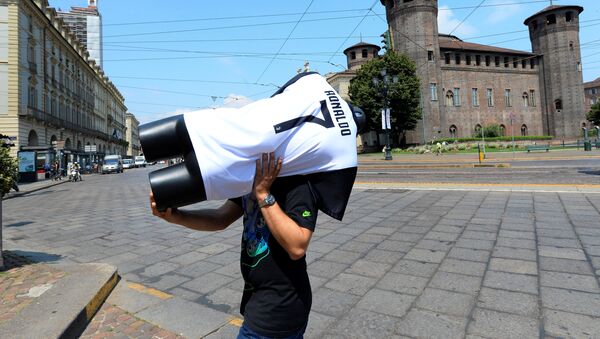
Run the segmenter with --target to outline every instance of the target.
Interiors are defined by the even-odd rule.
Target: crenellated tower
[[[544,134],[554,136],[558,138],[575,138],[581,135],[582,124],[586,121],[584,107],[584,95],[579,34],[579,16],[583,9],[579,6],[564,6],[552,5],[526,19],[523,23],[528,26],[533,53],[540,55],[540,94],[543,105],[542,109],[543,125]]]
[[[438,13],[438,0],[380,0],[386,9],[386,14],[393,45],[394,51],[408,55],[415,62],[417,69],[417,75],[421,81],[421,100],[423,112],[423,118],[415,130],[407,134],[407,143],[423,143],[443,134],[446,129],[444,115],[444,106],[439,104],[438,98],[442,98],[440,54],[437,19]]]

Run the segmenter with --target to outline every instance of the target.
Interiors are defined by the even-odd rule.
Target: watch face
[[[275,197],[273,195],[269,194],[265,199],[265,201],[264,201],[266,205],[271,205],[275,203]]]

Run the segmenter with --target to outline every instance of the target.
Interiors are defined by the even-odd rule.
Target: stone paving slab
[[[600,194],[583,193],[477,191],[420,191],[354,189],[345,219],[340,223],[322,214],[308,250],[308,268],[313,290],[313,305],[306,338],[365,338],[426,337],[455,338],[592,337],[598,332],[597,320],[600,315],[600,256],[596,252],[600,243]],[[238,310],[242,287],[237,254],[242,226],[238,221],[225,232],[203,233],[168,224],[148,214],[146,173],[141,169],[139,177],[134,170],[121,176],[91,178],[84,183],[92,186],[66,185],[68,191],[53,193],[62,206],[57,207],[42,195],[33,194],[4,201],[5,247],[29,253],[33,257],[68,261],[113,263],[128,282],[137,284],[146,296],[128,297],[121,287],[114,294],[121,293],[122,303],[111,304],[150,324],[177,335],[190,336],[189,323],[201,320],[213,328],[197,331],[214,339],[237,334],[237,327],[229,322],[239,318]],[[192,318],[177,317],[177,309],[196,313]],[[124,200],[105,199],[108,193],[121,195]],[[205,202],[200,206],[217,207],[221,202]],[[148,297],[147,291],[171,298]],[[75,201],[83,205],[76,209],[69,208]],[[41,211],[33,211],[25,206],[37,206]],[[71,216],[66,224],[61,213]]]

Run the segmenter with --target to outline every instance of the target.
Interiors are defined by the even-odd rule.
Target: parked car
[[[114,173],[122,173],[123,171],[123,163],[122,159],[120,155],[106,155],[104,159],[104,164],[103,162],[101,173],[103,174],[116,172]]]
[[[133,159],[123,159],[123,169],[130,169],[135,167]]]
[[[134,161],[135,167],[146,167],[146,161],[144,156],[136,156]]]

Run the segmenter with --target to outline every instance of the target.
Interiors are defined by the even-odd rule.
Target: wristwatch
[[[258,205],[259,207],[260,208],[273,205],[276,201],[275,197],[272,194],[268,193],[264,200],[260,201]]]

